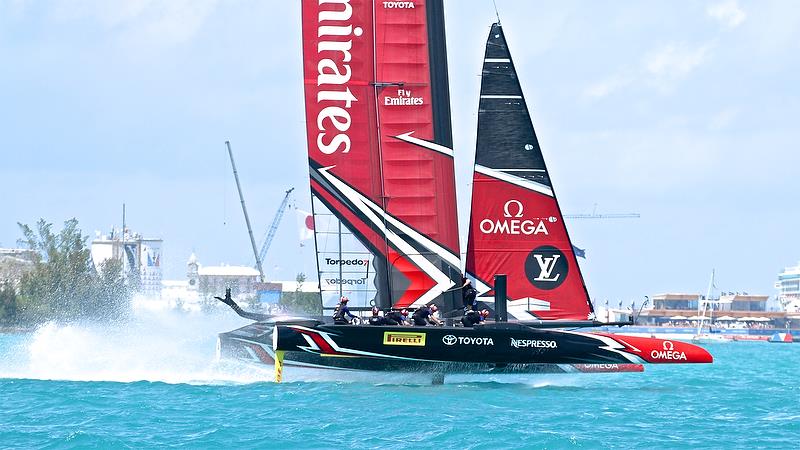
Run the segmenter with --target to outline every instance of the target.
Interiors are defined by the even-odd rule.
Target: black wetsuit
[[[426,326],[430,320],[432,313],[431,309],[427,307],[422,308],[418,309],[413,313],[412,318],[415,326]]]
[[[375,326],[385,325],[389,324],[387,319],[385,317],[379,316],[375,315],[377,316],[371,316],[368,321],[370,325],[377,325]]]
[[[481,323],[481,317],[479,313],[475,311],[469,311],[461,318],[461,322],[464,327],[472,327],[477,324]]]
[[[335,324],[350,324],[349,320],[344,316],[349,316],[351,319],[355,317],[349,310],[346,303],[340,303],[335,310],[333,316]]]
[[[463,305],[466,310],[474,310],[476,302],[475,301],[477,293],[476,289],[470,285],[468,285],[462,288],[463,301]]]
[[[402,325],[405,321],[405,317],[398,311],[389,311],[384,317],[388,325]]]

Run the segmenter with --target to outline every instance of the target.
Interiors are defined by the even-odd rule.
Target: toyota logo
[[[442,341],[445,345],[451,346],[455,344],[457,340],[457,338],[453,335],[450,334],[448,335],[443,336]]]

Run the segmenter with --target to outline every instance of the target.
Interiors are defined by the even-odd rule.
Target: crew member
[[[388,323],[387,319],[379,314],[380,312],[376,306],[372,306],[372,315],[368,321],[370,325],[387,325]]]
[[[439,309],[435,304],[428,306],[424,305],[415,311],[412,316],[413,321],[415,326],[425,326],[429,323],[433,325],[442,325],[442,322],[436,318],[433,314]]]
[[[333,318],[335,324],[350,324],[351,320],[356,317],[356,316],[351,313],[347,305],[349,298],[342,296],[339,304],[334,311]]]
[[[471,284],[471,280],[463,276],[462,281],[462,295],[464,310],[467,311],[475,310],[476,302],[477,291]]]
[[[386,313],[384,317],[388,325],[407,325],[407,321],[408,311],[407,309],[402,309],[401,311],[393,310]]]
[[[462,317],[461,322],[464,327],[472,327],[484,321],[489,315],[489,310],[484,309],[479,312],[470,310]]]

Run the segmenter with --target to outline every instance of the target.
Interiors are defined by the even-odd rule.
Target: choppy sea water
[[[118,448],[122,447],[255,448],[656,448],[798,448],[800,441],[800,344],[736,343],[709,347],[717,360],[711,365],[646,366],[645,373],[544,375],[472,380],[468,377],[449,378],[444,385],[430,385],[424,376],[367,374],[355,377],[347,373],[317,373],[286,367],[287,383],[274,384],[271,371],[218,363],[215,354],[216,332],[226,331],[242,323],[227,316],[188,316],[147,312],[123,327],[46,325],[29,334],[0,335],[0,448]]]

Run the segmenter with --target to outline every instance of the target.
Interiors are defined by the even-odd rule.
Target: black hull
[[[550,330],[536,330],[513,324],[491,327],[479,327],[475,329],[456,327],[390,327],[321,325],[312,322],[303,324],[279,324],[279,340],[274,337],[275,323],[255,323],[234,331],[220,334],[220,356],[257,364],[274,365],[276,344],[284,352],[284,365],[338,370],[446,374],[533,374],[599,372],[642,372],[643,368],[638,359],[611,351],[597,350],[597,339],[572,338],[570,332]],[[322,343],[316,350],[308,344],[315,341],[309,334],[297,333],[293,327],[308,330]],[[414,335],[425,334],[425,346],[413,341]],[[393,335],[411,341],[392,343]],[[330,339],[335,347],[326,348],[325,339]],[[498,351],[507,339],[508,351]],[[517,347],[511,346],[511,336],[515,336]],[[554,345],[557,347],[536,347],[536,345]],[[444,344],[454,338],[455,342],[450,345]]]

